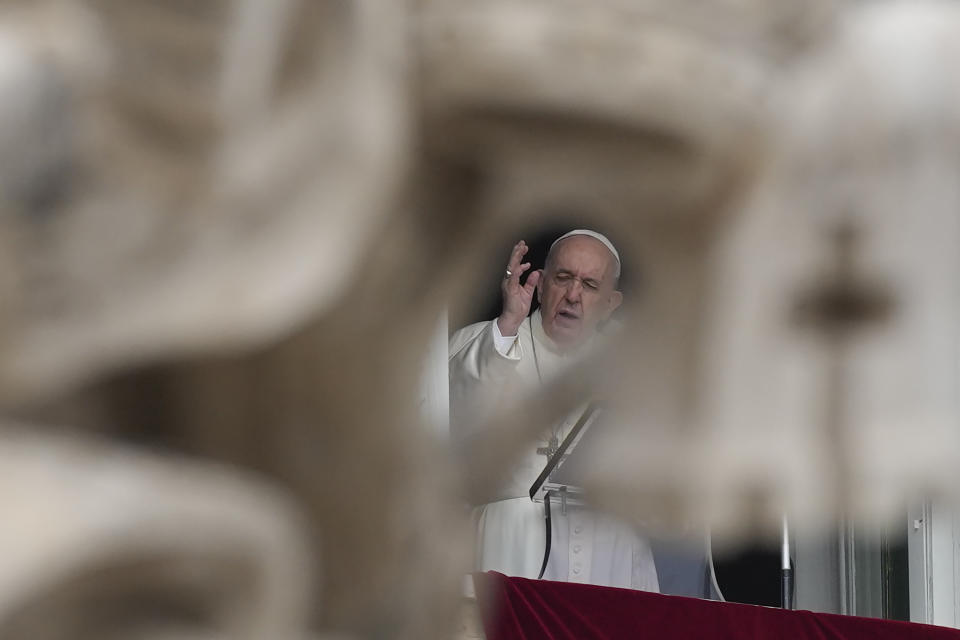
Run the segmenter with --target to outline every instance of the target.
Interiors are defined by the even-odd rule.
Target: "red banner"
[[[644,638],[678,640],[913,640],[960,640],[960,630],[912,623],[780,609],[656,594],[632,590],[510,577],[491,572],[474,575],[477,595],[483,618],[487,640],[619,640]]]

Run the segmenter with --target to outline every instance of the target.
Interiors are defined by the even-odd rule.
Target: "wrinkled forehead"
[[[616,259],[606,246],[598,240],[589,236],[571,236],[560,241],[554,246],[547,257],[546,266],[554,271],[566,270],[592,276],[598,279],[608,275],[612,276],[615,270]]]

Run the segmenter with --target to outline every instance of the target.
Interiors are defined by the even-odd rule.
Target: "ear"
[[[538,271],[540,271],[540,277],[537,283],[536,289],[537,293],[537,300],[538,304],[542,304],[542,290],[544,279],[544,270],[542,269]]]
[[[611,293],[609,300],[608,298],[607,311],[608,316],[614,312],[622,303],[623,299],[623,295],[622,292],[616,290]]]

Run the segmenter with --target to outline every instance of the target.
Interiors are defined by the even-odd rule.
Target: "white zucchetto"
[[[594,231],[585,229],[577,229],[568,232],[556,239],[550,246],[550,251],[552,251],[555,245],[561,241],[572,236],[576,236],[581,235],[590,237],[599,241],[611,252],[614,257],[616,262],[615,277],[619,278],[621,274],[621,266],[620,257],[618,252],[610,240],[604,235]]]

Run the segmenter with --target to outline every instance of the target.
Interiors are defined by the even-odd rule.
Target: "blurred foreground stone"
[[[955,432],[957,289],[956,84],[960,15],[945,3],[739,2],[545,2],[226,0],[192,3],[43,0],[5,3],[0,14],[0,244],[0,408],[20,430],[0,443],[11,476],[0,485],[8,548],[24,550],[0,586],[0,627],[16,637],[70,640],[116,637],[192,638],[221,632],[280,638],[310,631],[369,638],[446,638],[457,629],[460,575],[469,569],[470,537],[459,501],[464,480],[493,484],[554,413],[600,392],[621,408],[629,426],[594,479],[598,496],[623,513],[674,531],[703,518],[733,537],[775,524],[786,508],[814,527],[852,508],[867,519],[888,516],[894,501],[919,489],[955,493],[960,459]],[[623,253],[642,257],[646,285],[608,359],[552,385],[488,423],[490,437],[463,466],[455,465],[416,407],[421,362],[438,314],[470,304],[491,250],[559,209],[573,210],[613,232]],[[97,445],[71,440],[77,433],[97,435]]]

